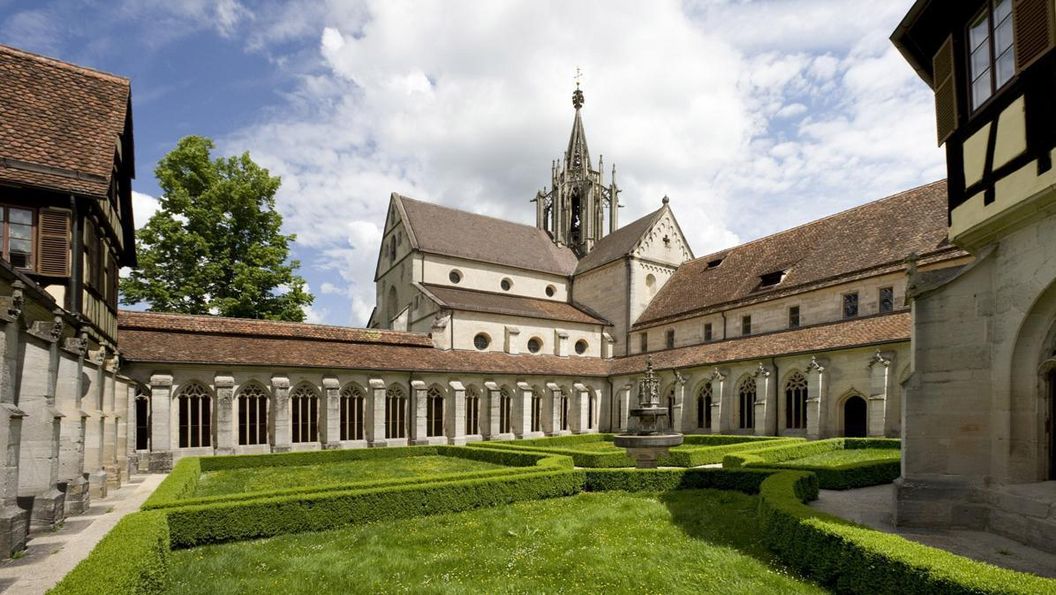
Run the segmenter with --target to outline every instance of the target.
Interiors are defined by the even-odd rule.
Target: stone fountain
[[[628,433],[615,436],[614,446],[626,448],[628,454],[635,462],[637,468],[657,468],[657,458],[666,454],[669,448],[683,443],[683,434],[672,431],[668,409],[660,404],[659,385],[661,380],[655,375],[650,357],[647,361],[646,375],[639,380],[638,395],[638,407],[629,410]]]

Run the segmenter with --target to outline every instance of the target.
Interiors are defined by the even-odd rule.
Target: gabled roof
[[[944,180],[913,189],[757,240],[684,263],[658,293],[633,326],[637,328],[732,306],[745,301],[759,301],[801,291],[814,285],[868,271],[872,275],[904,268],[903,260],[913,252],[923,257],[954,258],[967,254],[947,243],[947,192]],[[760,276],[786,270],[780,284],[759,291]],[[719,266],[709,266],[709,261],[722,260]]]
[[[456,310],[491,313],[547,320],[604,325],[611,325],[607,321],[566,302],[478,291],[428,284],[421,285],[441,306]]]
[[[407,227],[412,247],[423,252],[460,258],[569,277],[576,270],[577,258],[569,248],[557,246],[546,232],[533,226],[525,225],[416,200],[394,193],[393,197]]]
[[[606,236],[596,243],[593,248],[579,263],[575,270],[575,274],[581,274],[619,259],[630,253],[642,238],[653,226],[667,208],[666,205],[659,209],[642,217]]]
[[[0,45],[0,183],[16,184],[100,197],[107,195],[119,136],[123,133],[130,104],[130,83],[127,79]]]

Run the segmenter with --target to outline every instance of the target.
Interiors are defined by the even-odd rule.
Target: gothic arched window
[[[500,389],[500,414],[499,433],[512,433],[512,421],[511,417],[512,409],[512,395],[509,389],[505,386]]]
[[[531,432],[542,432],[542,408],[543,396],[537,391],[533,391],[532,395],[531,418]]]
[[[398,385],[391,385],[386,392],[385,421],[385,438],[406,438],[406,396],[402,388]]]
[[[466,404],[466,429],[465,431],[467,435],[480,435],[479,425],[480,391],[476,386],[468,386],[465,394]]]
[[[313,388],[305,384],[296,387],[290,395],[292,430],[291,440],[295,443],[318,442],[318,396]]]
[[[701,386],[698,392],[697,399],[697,427],[701,429],[710,429],[712,424],[712,385],[710,382]]]
[[[353,384],[344,386],[340,394],[340,440],[364,440],[364,413],[365,399],[360,388]]]
[[[754,429],[754,405],[756,398],[756,384],[755,379],[751,377],[747,377],[740,383],[738,391],[739,401],[739,429]]]
[[[793,429],[806,429],[806,410],[808,390],[807,380],[803,374],[796,372],[787,381],[785,387],[785,412],[786,428]]]
[[[137,387],[135,399],[136,450],[150,450],[151,429],[150,398],[150,388]]]
[[[426,432],[428,437],[436,437],[444,435],[443,419],[444,413],[444,397],[442,389],[434,385],[429,388],[427,392]]]
[[[179,448],[207,447],[211,445],[211,398],[206,388],[198,383],[192,383],[185,387],[178,396]]]
[[[238,445],[251,445],[268,444],[268,395],[262,387],[256,384],[251,384],[241,390],[237,399],[238,431]]]

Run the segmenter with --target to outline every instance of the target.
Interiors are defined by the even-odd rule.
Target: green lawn
[[[900,449],[891,449],[854,449],[836,450],[789,461],[784,462],[781,466],[818,465],[831,466],[870,461],[898,460],[900,456]]]
[[[300,487],[306,485],[321,486],[354,482],[361,482],[408,478],[447,473],[461,473],[502,469],[502,465],[467,459],[434,455],[383,459],[379,460],[356,460],[344,462],[302,466],[245,468],[207,472],[202,475],[194,496],[199,497]]]
[[[819,593],[824,591],[777,566],[757,530],[755,512],[758,498],[734,492],[695,490],[662,494],[588,493],[566,498],[529,502],[456,514],[377,523],[321,533],[290,535],[259,541],[209,546],[172,553],[173,593],[301,593],[305,594],[401,592],[430,593],[633,593]]]

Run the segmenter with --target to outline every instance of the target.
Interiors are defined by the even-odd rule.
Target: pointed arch
[[[363,387],[354,382],[348,382],[341,390],[339,394],[339,440],[363,440],[365,436],[364,430],[365,426],[364,419],[365,412],[366,392]]]
[[[808,384],[806,376],[798,370],[794,370],[787,376],[784,386],[785,414],[785,429],[806,429],[807,423],[807,410]]]
[[[252,380],[241,387],[236,398],[237,405],[238,433],[238,445],[262,445],[268,443],[268,415],[269,397],[267,389],[259,382]]]
[[[696,397],[695,401],[696,407],[697,428],[710,431],[712,424],[713,385],[710,379],[699,384],[695,393]]]
[[[309,443],[318,441],[319,397],[316,387],[306,382],[301,382],[290,392],[291,422],[292,426],[291,441],[295,443]]]
[[[865,437],[868,433],[868,404],[863,394],[852,388],[842,395],[838,401],[839,413],[841,421],[841,434],[846,437]]]
[[[757,394],[757,387],[755,378],[750,375],[745,375],[738,384],[738,428],[743,430],[754,429],[754,406]]]
[[[208,447],[212,445],[212,397],[211,393],[204,383],[194,380],[183,386],[177,396],[178,418],[178,443],[180,448]]]
[[[444,404],[446,391],[440,385],[434,384],[427,389],[426,396],[427,401],[426,406],[426,435],[429,437],[437,437],[444,436]]]
[[[386,439],[399,439],[406,438],[407,426],[406,416],[407,406],[407,397],[403,387],[398,384],[391,384],[386,391],[385,416],[385,435]]]
[[[482,391],[479,386],[471,384],[466,386],[465,395],[465,416],[466,426],[465,431],[466,435],[481,435],[482,433],[480,426],[480,407]]]
[[[501,385],[499,393],[499,434],[505,434],[512,433],[512,391],[508,385]]]

